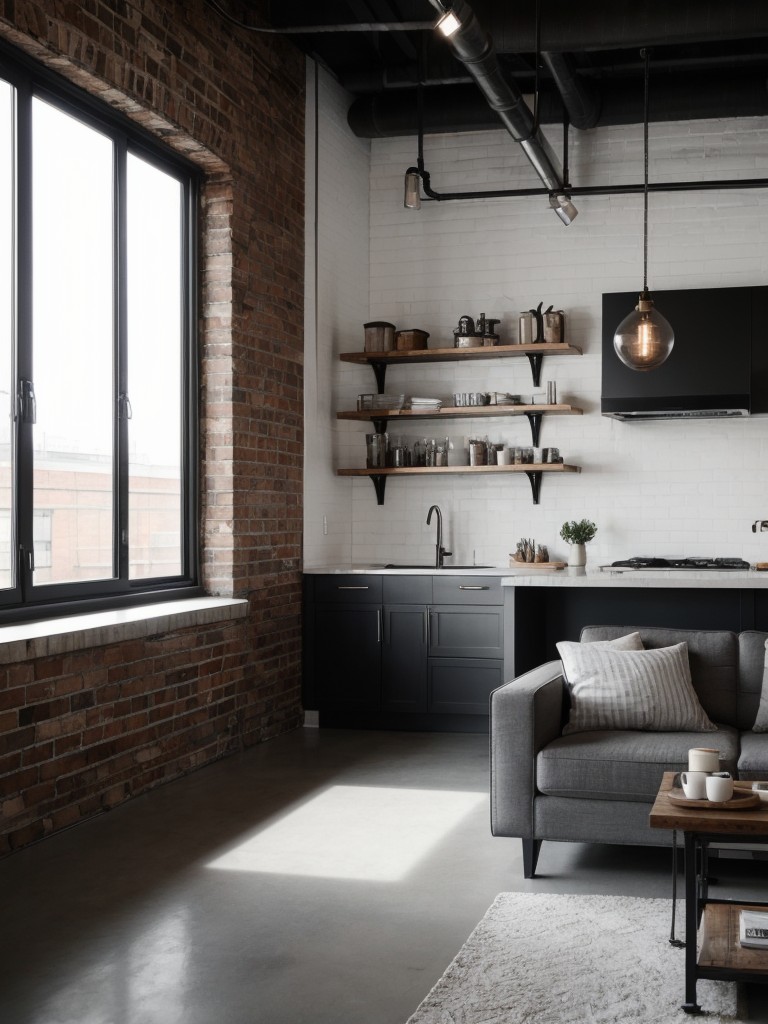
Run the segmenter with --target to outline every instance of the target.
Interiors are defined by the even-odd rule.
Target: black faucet
[[[435,569],[442,569],[443,565],[444,557],[452,555],[452,551],[448,551],[443,547],[442,540],[442,513],[438,505],[432,505],[429,510],[426,521],[427,525],[430,525],[433,512],[437,514],[437,532]]]

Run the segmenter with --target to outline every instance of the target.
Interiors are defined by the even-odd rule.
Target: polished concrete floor
[[[662,850],[544,843],[536,880],[524,881],[518,840],[492,839],[489,829],[487,737],[304,729],[200,771],[0,862],[0,1022],[13,1024],[403,1024],[446,967],[499,891],[512,890],[667,896],[670,888],[670,854]],[[765,888],[765,862],[730,861],[717,866],[724,892]],[[746,1021],[767,1021],[762,989],[747,990]]]

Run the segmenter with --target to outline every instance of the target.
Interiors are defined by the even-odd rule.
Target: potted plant
[[[568,566],[584,566],[586,562],[586,553],[585,544],[593,539],[597,531],[596,525],[589,520],[583,519],[579,521],[572,520],[564,523],[559,534],[570,546],[570,552],[568,562]]]

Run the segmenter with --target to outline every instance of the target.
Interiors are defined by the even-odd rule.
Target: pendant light
[[[648,51],[644,48],[640,53],[644,60],[644,251],[643,288],[636,307],[620,324],[614,333],[614,348],[619,359],[632,370],[645,371],[657,368],[669,357],[674,344],[674,332],[669,323],[655,307],[647,283],[648,223],[648,120],[649,58]]]

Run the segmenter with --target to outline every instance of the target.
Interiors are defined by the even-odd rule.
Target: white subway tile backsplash
[[[599,563],[634,554],[733,555],[754,560],[768,558],[768,539],[750,531],[751,521],[768,515],[768,416],[736,421],[697,421],[624,424],[600,416],[601,294],[608,291],[639,291],[642,281],[642,199],[639,195],[576,198],[580,216],[567,230],[548,211],[546,197],[423,204],[419,212],[402,208],[402,174],[415,158],[414,139],[384,139],[365,144],[351,135],[345,121],[347,98],[334,82],[321,78],[320,274],[317,388],[307,420],[306,562],[317,566],[333,561],[429,561],[434,552],[434,533],[424,522],[431,503],[441,504],[455,561],[505,565],[519,537],[532,536],[562,558],[568,551],[558,532],[565,519],[589,517],[599,524],[588,558]],[[364,435],[372,425],[336,421],[336,408],[353,408],[357,394],[376,390],[370,369],[338,363],[337,352],[363,348],[362,322],[373,318],[430,331],[430,345],[449,345],[460,314],[498,316],[503,339],[517,340],[517,313],[541,302],[566,310],[568,340],[584,349],[584,357],[545,359],[541,381],[557,380],[560,398],[584,409],[582,416],[544,418],[541,444],[558,447],[583,472],[542,478],[541,505],[533,506],[526,476],[389,479],[384,506],[377,506],[371,481],[335,477],[333,467],[364,465]],[[764,283],[768,270],[768,242],[763,227],[768,211],[768,192],[653,193],[650,198],[649,275],[650,288],[709,287]],[[691,180],[761,175],[768,161],[768,118],[651,125],[651,180]],[[535,185],[529,166],[509,137],[501,131],[427,137],[425,159],[437,191]],[[528,395],[534,391],[527,359],[468,365],[450,363],[389,369],[386,390],[447,398],[456,390],[507,390]],[[635,124],[571,134],[572,181],[581,184],[642,182],[642,127]],[[437,420],[405,428],[391,422],[390,431],[411,436],[470,436],[473,430],[517,445],[530,443],[527,419],[464,422],[460,429]],[[340,195],[336,174],[352,178],[352,202]],[[324,508],[332,508],[328,535],[320,527]]]

